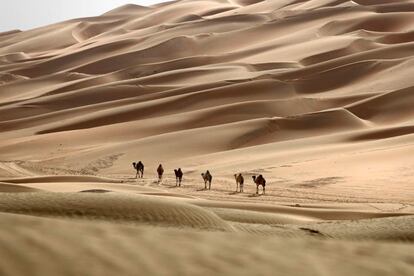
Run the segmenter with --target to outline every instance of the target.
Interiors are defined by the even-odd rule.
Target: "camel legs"
[[[211,181],[209,181],[209,190],[211,190]]]
[[[257,187],[256,192],[256,194],[259,194],[259,185],[255,186]]]
[[[136,176],[136,180],[138,178],[143,178],[143,171],[137,170]]]
[[[265,193],[265,186],[263,186],[263,196]]]
[[[176,186],[177,186],[181,187],[181,183],[182,179],[180,177],[176,177]]]

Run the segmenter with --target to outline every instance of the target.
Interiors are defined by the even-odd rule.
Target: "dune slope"
[[[234,150],[246,149],[241,156],[255,157],[255,162],[247,170],[267,166],[267,158],[275,158],[269,173],[285,173],[282,164],[307,160],[309,152],[286,161],[279,153],[280,142],[288,141],[305,152],[308,142],[322,149],[331,141],[341,146],[343,154],[357,154],[360,148],[377,151],[394,146],[412,152],[413,99],[412,60],[414,21],[412,17],[414,5],[411,1],[374,2],[370,1],[324,1],[320,0],[298,1],[209,1],[178,1],[150,7],[128,5],[96,17],[72,20],[28,31],[3,33],[0,45],[0,128],[3,138],[0,142],[1,161],[26,162],[29,168],[53,168],[55,173],[120,174],[130,173],[130,161],[140,157],[151,167],[160,162],[169,163],[173,160],[187,167],[198,166],[190,157],[207,159],[212,154],[228,154],[228,161],[243,169],[242,158],[235,157]],[[412,161],[403,168],[388,161],[391,176],[407,168],[407,174],[413,173]],[[340,175],[340,167],[327,161],[323,165]],[[256,155],[263,147],[272,148],[267,157]],[[357,174],[348,183],[367,180]],[[99,168],[89,169],[94,162],[106,163]],[[387,163],[384,152],[380,157],[381,163]],[[354,163],[360,166],[364,164],[356,157]]]
[[[151,6],[125,5],[100,16],[71,20],[31,30],[0,33],[0,217],[0,275],[74,275],[155,274],[198,275],[202,274],[321,275],[413,275],[414,197],[414,2],[410,0],[179,0]],[[251,177],[260,173],[266,178],[266,194],[258,194]],[[132,162],[140,160],[145,164],[145,177],[136,180]],[[208,169],[213,175],[212,190],[205,190],[200,174]],[[243,173],[245,181],[244,193],[236,192],[235,173]],[[177,187],[173,169],[180,167],[184,173],[183,186]],[[166,171],[162,181],[156,181],[156,168],[162,162]]]

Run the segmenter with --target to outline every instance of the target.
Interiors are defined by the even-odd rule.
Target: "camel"
[[[157,169],[158,177],[158,181],[161,182],[164,171],[164,169],[162,165],[160,164]]]
[[[181,169],[182,168],[177,168],[179,169],[174,169],[175,174],[176,178],[176,186],[177,186],[181,187],[181,183],[183,175],[183,173]]]
[[[259,194],[259,186],[262,186],[263,190],[263,194],[265,194],[265,188],[266,182],[265,178],[261,175],[257,176],[252,176],[253,179],[257,187],[256,194]]]
[[[234,175],[236,182],[236,192],[238,192],[238,188],[240,187],[240,192],[243,193],[244,179],[244,178],[241,173],[237,175],[237,174]]]
[[[210,173],[208,169],[206,172],[207,173],[202,173],[201,176],[202,176],[205,183],[205,188],[207,191],[207,181],[209,184],[209,190],[211,190],[212,175]]]
[[[138,163],[134,162],[132,163],[134,168],[135,169],[137,173],[136,172],[136,177],[137,179],[139,175],[140,178],[143,178],[144,172],[144,165],[140,160]]]

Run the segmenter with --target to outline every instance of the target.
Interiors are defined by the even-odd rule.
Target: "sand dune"
[[[96,17],[75,19],[31,30],[0,32],[0,216],[4,225],[0,230],[0,275],[84,274],[97,275],[175,274],[180,275],[228,274],[293,275],[413,275],[413,267],[414,163],[414,118],[413,75],[414,3],[409,0],[202,0],[180,0],[150,6],[126,5]],[[263,174],[267,180],[266,195],[257,194],[252,175]],[[140,160],[146,165],[144,178],[136,180],[132,162]],[[213,175],[212,190],[205,190],[200,174],[208,169]],[[236,193],[234,173],[243,173],[245,181],[244,193]],[[184,173],[183,185],[177,188],[173,169],[180,167]],[[156,181],[156,167],[161,163],[166,167],[163,182]]]
[[[10,184],[0,183],[0,192],[3,193],[18,193],[23,192],[21,193],[28,192],[33,192],[40,191],[40,190],[28,187],[15,185]]]
[[[51,217],[60,217],[79,218],[91,220],[98,219],[105,219],[105,221],[117,221],[147,223],[152,225],[157,224],[168,226],[185,227],[189,227],[199,229],[226,230],[231,231],[231,226],[222,221],[215,215],[200,208],[190,205],[181,204],[176,201],[159,200],[147,197],[131,196],[126,195],[118,196],[110,194],[81,193],[79,194],[56,194],[40,193],[33,195],[29,193],[25,193],[20,196],[13,194],[3,195],[0,206],[1,212],[42,216]]]
[[[412,257],[410,253],[411,245],[398,243],[323,241],[308,239],[286,239],[270,237],[262,237],[250,234],[219,233],[215,232],[202,233],[183,231],[131,227],[109,224],[95,224],[64,221],[2,214],[1,218],[5,225],[1,230],[2,244],[0,251],[2,258],[2,272],[15,275],[31,274],[42,275],[51,273],[73,275],[80,273],[91,275],[111,275],[115,274],[134,275],[138,271],[145,274],[170,274],[174,275],[207,274],[217,274],[224,275],[232,273],[247,275],[254,273],[284,275],[295,271],[300,274],[319,275],[321,270],[331,274],[344,275],[363,272],[367,275],[393,275],[397,269],[400,275],[410,275],[410,270]],[[19,250],[36,246],[36,252]],[[33,258],[40,258],[46,262],[32,262]],[[293,250],[294,248],[304,248],[300,251]],[[387,263],[382,262],[386,257]],[[62,245],[56,248],[56,244]]]
[[[341,210],[327,207],[275,206],[260,204],[247,204],[225,203],[180,197],[178,194],[151,192],[149,188],[145,189],[122,189],[112,186],[117,192],[112,191],[109,185],[104,189],[85,189],[77,193],[69,192],[51,193],[47,192],[33,193],[37,190],[16,186],[14,192],[11,185],[2,184],[1,189],[5,188],[0,204],[1,213],[21,214],[42,217],[48,217],[75,220],[84,220],[141,226],[164,227],[186,229],[195,229],[200,231],[251,232],[253,228],[259,229],[260,224],[265,230],[270,227],[266,232],[278,236],[302,236],[317,234],[326,238],[391,240],[414,241],[414,235],[412,231],[414,220],[410,213],[380,213],[371,211]],[[72,190],[78,189],[76,183],[72,183]],[[46,188],[48,187],[38,183],[35,187]],[[95,187],[106,187],[97,183]],[[278,228],[271,231],[271,227]]]

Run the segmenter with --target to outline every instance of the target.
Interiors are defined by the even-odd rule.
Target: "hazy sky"
[[[0,32],[15,29],[25,30],[66,20],[81,17],[85,17],[98,15],[122,5],[131,3],[146,6],[157,3],[164,2],[166,0],[0,0]]]

